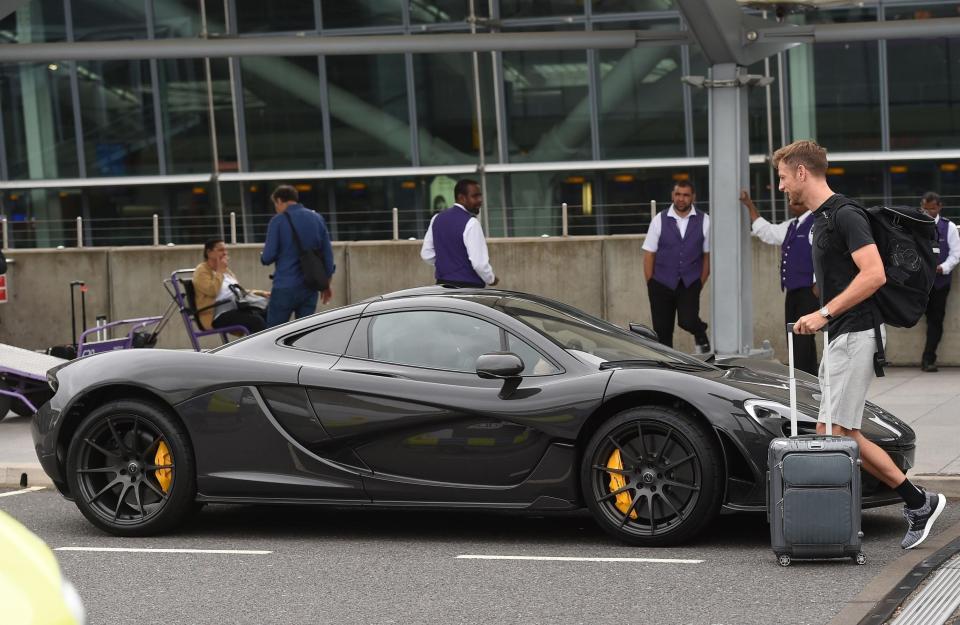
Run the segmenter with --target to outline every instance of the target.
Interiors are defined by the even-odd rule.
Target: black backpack
[[[939,253],[939,246],[935,220],[918,207],[898,206],[877,206],[865,208],[853,202],[847,204],[863,211],[868,218],[873,236],[883,263],[887,282],[874,293],[870,301],[874,312],[874,324],[877,350],[874,357],[874,369],[878,377],[883,377],[883,367],[887,364],[879,326],[882,322],[895,327],[913,328],[925,313],[936,275]]]

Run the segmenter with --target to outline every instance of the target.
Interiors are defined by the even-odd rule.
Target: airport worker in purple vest
[[[672,203],[668,210],[659,212],[652,220],[643,244],[644,256],[644,273],[647,284],[654,330],[663,344],[672,348],[675,318],[682,329],[694,335],[697,353],[706,353],[711,350],[707,332],[707,324],[699,318],[700,293],[710,274],[709,231],[709,216],[694,208],[695,192],[693,184],[685,179],[677,182],[672,191]]]
[[[810,235],[814,220],[812,214],[805,206],[791,202],[789,205],[792,217],[786,221],[773,225],[759,214],[747,191],[743,190],[739,200],[749,210],[752,234],[767,244],[776,245],[781,247],[780,280],[781,290],[786,293],[784,307],[785,323],[793,323],[803,316],[820,309],[819,296],[815,284]],[[795,363],[797,368],[815,376],[819,375],[815,337],[810,335],[794,335]]]
[[[483,198],[479,183],[473,180],[464,179],[457,182],[454,189],[456,203],[432,217],[420,253],[424,261],[435,266],[436,284],[481,288],[499,283],[490,264],[487,246],[478,217]]]
[[[921,369],[925,372],[936,372],[936,350],[941,339],[947,301],[951,283],[951,272],[960,260],[960,237],[956,224],[940,216],[942,205],[940,195],[932,191],[923,194],[921,206],[936,222],[939,252],[937,271],[933,289],[930,294],[926,312],[927,326],[926,341],[921,360]]]

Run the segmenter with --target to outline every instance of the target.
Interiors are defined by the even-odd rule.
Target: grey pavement
[[[871,386],[869,398],[912,426],[917,435],[916,465],[909,474],[918,482],[953,497],[960,497],[960,394],[960,368],[943,368],[937,373],[924,373],[914,367],[888,367],[885,378],[875,378]],[[33,448],[28,418],[18,417],[11,412],[0,424],[0,485],[15,486],[20,484],[22,474],[26,472],[29,485],[49,485],[50,481],[40,468]]]

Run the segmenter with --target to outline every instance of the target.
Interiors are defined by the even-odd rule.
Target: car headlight
[[[758,424],[765,427],[769,426],[774,428],[779,432],[782,419],[790,420],[790,407],[772,400],[754,399],[744,401],[744,409]],[[797,418],[798,422],[816,422],[816,418],[803,412],[798,407],[797,414]]]

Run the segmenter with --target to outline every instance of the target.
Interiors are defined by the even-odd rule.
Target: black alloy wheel
[[[693,417],[671,408],[652,406],[628,409],[616,415],[601,425],[585,449],[581,469],[581,486],[584,499],[598,524],[607,532],[622,541],[636,546],[665,546],[687,542],[703,529],[718,513],[722,495],[722,459],[717,444],[709,430]]]
[[[153,404],[136,400],[121,400],[102,405],[86,417],[77,430],[70,444],[67,459],[67,475],[71,493],[79,509],[93,524],[110,533],[125,536],[141,536],[166,531],[183,520],[192,510],[196,493],[194,459],[187,435],[180,423],[164,410]]]

